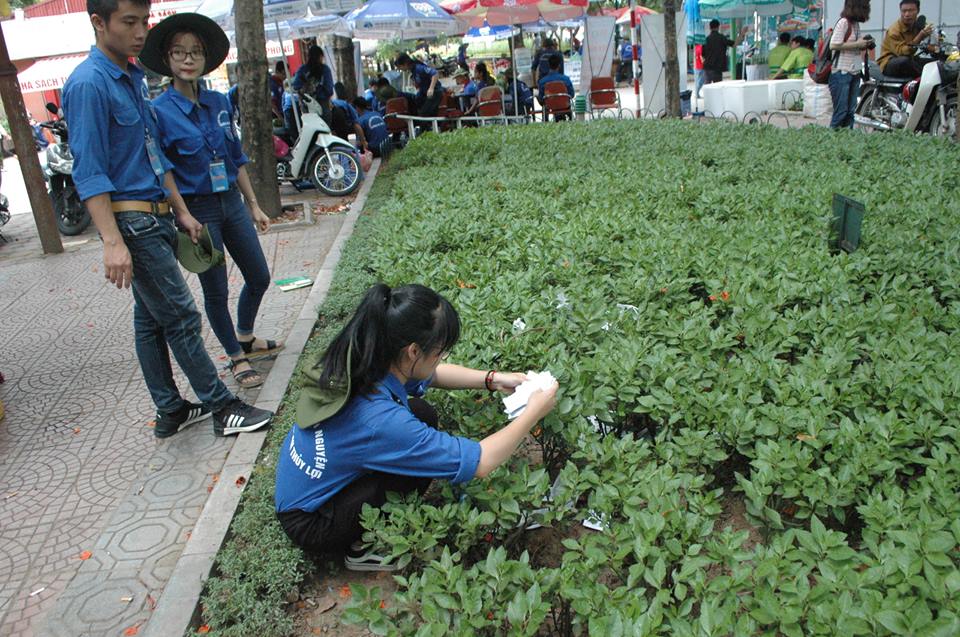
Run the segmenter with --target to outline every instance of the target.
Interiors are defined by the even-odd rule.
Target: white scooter
[[[323,120],[319,103],[308,95],[303,95],[301,99],[305,111],[301,117],[301,125],[299,137],[287,156],[277,160],[277,177],[281,182],[286,181],[294,183],[308,178],[318,190],[332,196],[343,196],[355,191],[363,177],[359,161],[359,150],[347,141],[332,134],[328,124]]]

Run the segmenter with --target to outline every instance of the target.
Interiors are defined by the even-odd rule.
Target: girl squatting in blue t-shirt
[[[386,500],[386,491],[424,493],[434,477],[458,483],[485,476],[510,457],[526,434],[554,408],[558,384],[533,394],[521,415],[479,442],[438,431],[438,413],[421,397],[428,385],[445,389],[485,389],[509,394],[527,378],[524,374],[477,370],[443,362],[459,338],[460,324],[457,312],[445,298],[422,285],[407,285],[392,289],[379,283],[368,290],[351,320],[307,374],[316,383],[304,388],[297,410],[297,423],[285,437],[278,460],[275,499],[280,524],[294,543],[310,551],[347,550],[345,565],[350,570],[393,570],[378,556],[362,551],[360,513],[364,503],[379,508]]]

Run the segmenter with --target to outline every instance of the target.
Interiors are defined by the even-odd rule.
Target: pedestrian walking
[[[70,75],[63,90],[63,104],[71,135],[70,143],[74,156],[74,178],[81,199],[85,204],[104,242],[104,276],[119,288],[133,288],[136,351],[146,383],[157,409],[155,436],[162,438],[213,414],[214,434],[221,436],[256,430],[269,424],[273,414],[242,402],[225,387],[203,345],[200,316],[176,259],[177,232],[173,219],[195,244],[202,234],[202,226],[191,214],[177,188],[170,163],[160,149],[157,116],[150,102],[143,72],[127,60],[140,54],[147,36],[150,0],[88,0],[87,6],[96,39],[88,58]],[[184,400],[174,380],[170,359],[171,349],[202,405]]]

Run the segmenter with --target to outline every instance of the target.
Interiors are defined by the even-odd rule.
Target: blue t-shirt
[[[575,92],[571,80],[565,75],[559,72],[551,72],[551,73],[539,79],[538,84],[539,95],[543,98],[545,85],[549,82],[556,81],[560,81],[564,83],[568,94],[573,97]]]
[[[332,105],[339,107],[344,110],[348,125],[352,126],[357,122],[359,117],[355,108],[347,101],[336,98],[331,100]]]
[[[408,408],[408,396],[420,396],[426,389],[427,381],[411,382],[404,385],[389,373],[371,394],[353,398],[340,412],[311,429],[302,429],[294,424],[281,445],[276,474],[275,503],[277,513],[295,510],[316,511],[342,489],[363,475],[374,471],[400,475],[428,477],[460,483],[474,478],[480,458],[479,442],[441,432],[418,420]]]
[[[538,73],[538,78],[550,73],[549,61],[552,56],[557,56],[560,60],[560,73],[563,73],[564,69],[564,64],[563,57],[558,50],[549,50],[543,49],[538,51],[531,66],[531,71],[536,69]]]
[[[388,131],[383,117],[376,111],[367,110],[359,116],[359,123],[363,130],[365,138],[369,147],[373,148],[377,148],[388,138]]]
[[[417,89],[417,95],[422,98],[426,96],[432,78],[437,75],[436,69],[418,62],[414,64],[412,75],[413,82]],[[436,88],[440,89],[440,85],[438,80]]]
[[[199,89],[199,104],[195,104],[171,86],[153,101],[160,123],[160,141],[164,152],[173,165],[174,176],[180,193],[184,195],[200,195],[213,193],[210,164],[219,160],[224,162],[229,184],[233,185],[236,181],[239,167],[248,163],[231,118],[231,106],[227,97],[218,92]]]
[[[294,107],[299,105],[299,99],[294,93],[288,92],[284,92],[282,100],[282,109],[284,112],[291,111]]]
[[[169,171],[172,167],[159,148],[159,134],[156,114],[151,103],[143,71],[130,63],[125,72],[94,45],[87,59],[80,63],[69,77],[63,89],[63,107],[70,134],[70,147],[74,156],[73,178],[81,200],[85,201],[94,196],[109,192],[111,200],[163,201],[169,196],[163,185],[164,175],[159,176],[154,173],[147,151],[148,134],[156,147],[163,171]]]
[[[632,43],[628,40],[626,40],[621,43],[620,50],[620,60],[625,61],[632,60],[633,53],[632,52]]]

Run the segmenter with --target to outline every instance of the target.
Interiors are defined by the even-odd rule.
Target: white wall
[[[944,23],[948,41],[955,43],[960,23],[960,0],[920,0],[920,14],[925,15],[928,23],[937,25]],[[871,17],[862,29],[864,33],[871,33],[876,39],[880,40],[887,28],[899,18],[899,0],[871,0]],[[826,8],[826,25],[829,30],[836,23],[843,8],[843,0],[825,0]]]

